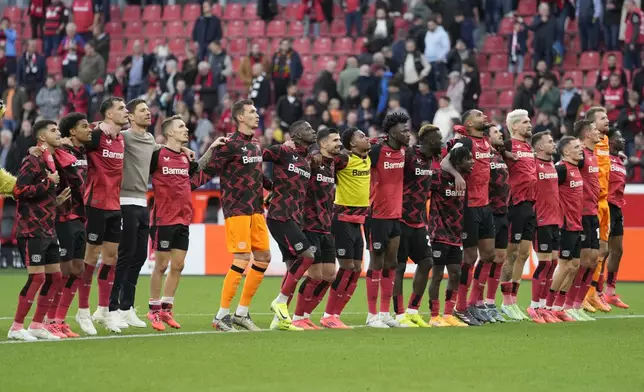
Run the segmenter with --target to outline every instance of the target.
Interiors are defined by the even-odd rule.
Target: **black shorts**
[[[510,230],[510,242],[515,244],[521,242],[522,240],[531,241],[533,240],[536,227],[536,215],[534,209],[534,202],[530,201],[524,201],[520,203],[509,207],[508,218]]]
[[[501,249],[506,250],[508,246],[509,238],[509,227],[507,215],[503,214],[504,215],[494,215],[495,241],[495,249]]]
[[[91,207],[86,207],[87,217],[86,225],[87,239],[87,243],[94,245],[101,245],[105,242],[118,243],[120,242],[122,226],[121,214],[120,210],[109,211]]]
[[[56,231],[60,246],[60,260],[63,262],[67,262],[73,260],[84,260],[85,256],[86,242],[86,237],[85,224],[79,219],[74,219],[74,220],[56,223]]]
[[[581,252],[581,238],[582,232],[578,231],[571,231],[561,230],[560,243],[560,250],[559,254],[560,259],[566,260],[579,259]]]
[[[533,247],[537,253],[550,253],[559,250],[560,246],[560,231],[558,225],[549,225],[547,226],[541,226],[537,228],[536,233],[534,237],[533,243]]]
[[[408,258],[417,264],[421,261],[432,257],[431,249],[428,232],[425,226],[418,228],[411,227],[401,221],[400,225],[401,229],[400,244],[398,250],[398,263],[406,263]]]
[[[481,207],[465,207],[464,220],[464,231],[462,235],[463,243],[463,248],[471,248],[477,246],[479,240],[495,238],[495,233],[494,218],[490,206],[485,206]]]
[[[583,216],[582,219],[583,232],[581,235],[581,243],[582,241],[581,249],[588,249],[599,250],[599,238],[600,236],[599,219],[597,215],[593,215],[591,216]]]
[[[323,263],[335,263],[335,241],[331,233],[321,233],[309,231],[304,232],[314,250],[315,259],[314,264]]]
[[[342,221],[335,219],[332,223],[332,232],[335,241],[336,253],[338,259],[358,260],[363,260],[364,243],[361,225],[362,224]]]
[[[624,235],[624,221],[622,209],[612,204],[609,204],[610,214],[610,237],[618,237]]]
[[[167,252],[173,249],[187,251],[189,246],[189,227],[181,224],[175,224],[177,225],[157,226],[152,226],[150,229],[150,237],[152,241],[152,245],[154,250],[163,252]]]
[[[267,225],[272,236],[278,244],[280,250],[284,261],[293,261],[297,259],[297,256],[306,251],[312,246],[307,237],[298,225],[293,220],[283,221],[278,221],[273,219],[267,218]]]
[[[463,259],[463,252],[462,247],[443,243],[439,242],[432,242],[432,248],[433,264],[435,265],[442,266],[460,264]]]
[[[401,235],[400,221],[397,219],[389,219],[367,218],[365,225],[365,235],[370,251],[385,251],[390,240]]]
[[[25,237],[18,237],[18,243],[19,251],[26,266],[42,266],[60,263],[60,249],[57,238]]]

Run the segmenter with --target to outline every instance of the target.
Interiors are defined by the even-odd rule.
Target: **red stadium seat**
[[[7,17],[8,19],[14,23],[17,23],[22,22],[23,18],[22,15],[22,11],[19,7],[15,6],[9,6],[5,8],[4,7],[3,16],[3,17]]]
[[[211,6],[212,14],[220,18],[222,18],[222,14],[223,14],[221,5],[217,3],[218,4],[212,4]],[[201,10],[200,12],[200,17],[201,15]]]
[[[313,48],[312,52],[313,54],[324,55],[332,53],[332,42],[329,38],[325,38],[321,37],[321,38],[316,39],[314,45],[313,43]]]
[[[122,19],[121,14],[121,10],[119,5],[113,4],[114,5],[110,5],[110,20],[113,21],[119,21]]]
[[[583,86],[584,78],[583,72],[579,71],[566,71],[561,79],[561,80],[560,84],[563,86],[566,79],[571,78],[573,81],[573,85],[576,87],[581,87]],[[594,80],[593,83],[594,85]]]
[[[143,35],[143,29],[142,22],[138,21],[127,22],[127,28],[124,29],[126,38],[133,38],[142,39]]]
[[[519,7],[518,5],[517,13],[522,16],[532,16],[536,14],[537,12],[537,1],[535,0],[523,0],[519,2]]]
[[[327,65],[330,61],[335,61],[335,58],[332,56],[320,56],[315,63],[314,67],[315,73],[318,73],[325,70]],[[337,61],[336,63],[336,69],[338,68]]]
[[[228,23],[225,29],[224,29],[229,37],[243,37],[245,34],[245,27],[244,22],[238,20],[234,20],[229,22]]]
[[[181,6],[179,5],[166,5],[163,9],[163,20],[165,21],[169,21],[182,20]]]
[[[565,54],[563,62],[562,67],[564,71],[573,71],[578,69],[578,52],[570,52],[570,51]]]
[[[62,59],[57,56],[47,57],[46,63],[47,67],[47,71],[48,73],[53,75],[57,75],[62,73]]]
[[[165,33],[167,37],[175,38],[179,37],[180,38],[184,38],[189,37],[192,31],[188,31],[184,28],[183,21],[177,20],[179,21],[175,21],[169,22],[166,26],[166,31]]]
[[[334,44],[334,48],[333,53],[338,54],[351,54],[353,53],[353,49],[354,43],[352,38],[347,37],[343,37],[336,40]]]
[[[286,36],[295,38],[296,37],[302,37],[304,34],[304,26],[302,22],[300,21],[291,21],[288,26]]]
[[[490,57],[487,69],[490,71],[496,72],[501,71],[499,72],[508,71],[508,58],[507,54],[495,54]]]
[[[483,53],[478,53],[476,56],[476,61],[480,72],[481,71],[487,71],[488,69],[488,62],[487,55]]]
[[[311,56],[301,56],[301,60],[304,71],[305,72],[312,72],[314,69],[314,65],[313,60]]]
[[[229,54],[233,54],[238,56],[241,55],[245,55],[248,51],[248,46],[246,38],[238,38],[234,39],[231,39],[227,45],[226,49]]]
[[[507,110],[511,110],[513,103],[515,93],[514,90],[507,90],[502,92],[499,98],[499,105],[502,109]]]
[[[227,20],[229,20],[238,21],[242,19],[243,11],[243,6],[240,4],[235,3],[231,3],[226,5],[222,19]]]
[[[302,38],[295,39],[293,42],[293,49],[301,55],[307,55],[311,53],[311,41],[307,38],[302,37]]]
[[[299,82],[299,86],[305,93],[309,93],[312,89],[314,85],[316,79],[316,75],[313,73],[305,73]]]
[[[485,72],[481,72],[479,73],[480,83],[481,87],[483,90],[491,88],[492,84],[492,75],[489,73]]]
[[[487,36],[485,39],[482,50],[483,53],[493,54],[498,53],[507,53],[507,45],[505,39],[501,36]]]
[[[513,33],[513,23],[514,23],[512,18],[503,18],[501,21],[498,33],[500,35],[509,35]]]
[[[584,80],[583,87],[586,88],[591,88],[595,87],[597,78],[599,71],[597,70],[595,71],[591,71],[587,72]]]
[[[498,99],[496,91],[483,91],[480,96],[478,106],[484,109],[488,109],[498,107]]]
[[[513,89],[515,81],[514,74],[507,72],[497,72],[495,76],[494,81],[492,87],[498,90]]]
[[[335,19],[332,23],[330,29],[330,36],[333,37],[337,38],[342,37],[346,34],[346,27],[344,21],[339,19]]]
[[[248,3],[244,8],[242,19],[248,21],[255,20],[258,18],[257,11],[257,4],[255,3]]]
[[[125,57],[125,55],[117,56],[113,55],[109,57],[107,67],[107,71],[111,73],[115,71],[118,66],[120,66]]]
[[[343,15],[344,17],[344,10],[340,4],[336,3],[334,3],[332,13],[333,17],[340,20]]]
[[[617,63],[617,68],[621,68],[623,65],[623,56],[622,52],[616,51],[612,51],[608,52],[605,52],[602,58],[602,62],[601,67],[603,68],[607,67],[608,62],[607,61],[607,60],[610,55],[614,55],[616,57]]]
[[[247,28],[247,34],[246,36],[251,38],[260,37],[266,36],[266,26],[264,21],[262,20],[255,20],[250,22],[249,21]]]
[[[579,65],[579,69],[586,71],[591,70],[595,70],[599,69],[600,65],[600,54],[597,52],[583,52],[580,57]]]
[[[125,50],[122,39],[111,39],[110,42],[110,54],[121,54],[125,52]]]
[[[165,36],[161,36],[161,37],[154,38],[152,39],[148,39],[147,48],[147,53],[153,53],[157,46],[164,45],[166,44],[166,40]]]
[[[122,21],[127,22],[141,21],[141,7],[139,6],[135,6],[129,5],[124,8],[122,16]]]
[[[108,22],[105,26],[105,32],[110,36],[111,40],[117,39],[121,39],[124,35],[124,30],[121,22],[117,22],[111,21],[113,22]]]
[[[147,39],[148,38],[165,37],[166,36],[164,32],[163,23],[159,20],[155,21],[149,22],[144,26],[145,35]]]
[[[142,16],[142,20],[147,22],[154,21],[160,21],[161,19],[161,14],[162,10],[160,5],[148,5],[144,7]]]
[[[291,21],[291,22],[297,20],[300,4],[298,3],[291,3],[286,6],[283,12],[284,16],[285,16],[286,20]]]
[[[286,22],[285,22],[281,20],[274,20],[269,23],[266,31],[266,35],[267,37],[276,38],[281,38],[285,36],[286,34]]]
[[[534,79],[536,76],[537,75],[533,72],[523,72],[519,74],[516,80],[516,84],[515,85],[517,86],[523,83],[523,81],[527,75],[532,76]]]
[[[260,52],[265,54],[265,55],[270,57],[271,55],[270,44],[269,39],[265,38],[256,38],[258,39],[254,39],[252,43],[255,44],[255,43],[259,45],[260,51]]]
[[[168,46],[171,52],[176,56],[179,54],[181,54],[185,53],[186,45],[186,41],[184,38],[178,37],[176,38],[171,38],[169,42],[168,41]]]
[[[132,38],[127,41],[127,42],[124,55],[125,53],[126,57],[127,55],[131,55],[133,52],[133,47],[135,42],[138,41],[143,45],[145,44],[144,40],[141,38]]]
[[[575,36],[578,32],[578,23],[575,21],[570,21],[567,26],[566,29],[566,33],[569,34],[575,34]]]
[[[194,21],[198,19],[202,14],[202,8],[200,4],[186,4],[183,9],[183,14],[182,19],[188,21]]]

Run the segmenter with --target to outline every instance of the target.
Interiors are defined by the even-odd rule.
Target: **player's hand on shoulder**
[[[312,167],[317,167],[321,166],[323,162],[323,158],[322,154],[318,151],[313,151],[309,156],[310,163]]]
[[[296,146],[293,140],[289,140],[285,142],[284,141],[283,146],[289,149],[295,149],[296,147]]]
[[[56,201],[56,205],[59,206],[66,202],[66,201],[70,199],[71,195],[71,188],[67,187],[57,196]]]
[[[195,152],[185,147],[182,147],[182,151],[191,161],[195,159],[196,157],[196,156]]]
[[[217,148],[222,146],[229,142],[230,139],[227,137],[219,137],[211,144],[211,148]]]
[[[40,147],[36,146],[33,146],[28,149],[29,154],[34,156],[37,157],[41,157],[43,152],[43,151]]]
[[[68,137],[65,137],[61,138],[61,143],[62,145],[66,145],[70,147],[73,147],[73,144],[70,138]]]
[[[57,171],[48,174],[48,178],[56,184],[59,184],[60,179],[59,175]]]
[[[466,190],[466,183],[462,176],[460,174],[455,177],[455,190],[458,192],[462,192]]]

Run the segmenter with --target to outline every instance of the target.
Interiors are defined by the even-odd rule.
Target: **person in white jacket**
[[[450,98],[446,96],[442,96],[439,100],[439,108],[436,113],[432,122],[436,126],[440,129],[442,136],[443,144],[453,137],[453,118],[460,119],[461,114],[452,106]]]
[[[425,51],[424,55],[431,66],[430,79],[430,88],[434,91],[438,91],[443,90],[447,56],[451,48],[450,40],[449,36],[442,26],[437,23],[436,19],[431,18],[427,23],[427,32],[424,39],[425,43]]]

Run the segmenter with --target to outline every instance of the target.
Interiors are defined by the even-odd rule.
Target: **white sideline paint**
[[[91,336],[81,337],[77,338],[63,339],[57,341],[45,340],[39,340],[35,342],[15,341],[0,341],[0,345],[7,344],[51,343],[82,341],[106,340],[123,339],[138,339],[162,337],[181,336],[203,335],[224,334],[231,334],[226,332],[209,330],[211,331],[199,331],[159,333],[132,334],[128,335]],[[644,318],[644,315],[609,315],[605,316],[596,316],[597,319],[634,319]],[[270,332],[270,329],[262,329],[261,332]],[[358,325],[353,328],[360,328],[365,327],[362,325]],[[238,331],[241,333],[253,333],[248,331]],[[345,313],[348,314],[363,314],[361,313],[354,312],[352,313]],[[267,313],[263,313],[263,315],[270,315]],[[192,314],[196,316],[200,314]]]

